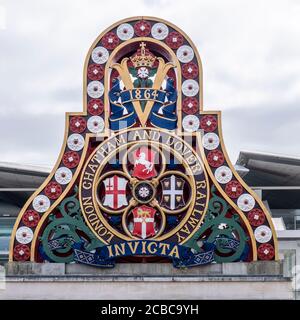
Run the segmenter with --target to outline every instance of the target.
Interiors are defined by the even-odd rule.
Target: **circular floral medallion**
[[[106,63],[109,57],[109,53],[107,49],[103,47],[99,46],[99,47],[94,48],[92,52],[91,57],[94,63],[98,64],[102,64]]]
[[[32,227],[30,228],[36,227],[40,219],[40,217],[38,213],[34,210],[29,209],[29,210],[26,211],[22,217],[22,222],[28,227]]]
[[[32,205],[34,209],[35,210],[40,213],[42,213],[48,210],[50,206],[50,201],[48,197],[44,195],[39,195],[34,198]]]
[[[247,212],[253,209],[254,205],[255,205],[255,201],[253,197],[249,194],[245,194],[247,193],[243,194],[238,198],[237,203],[238,207],[243,211]]]
[[[30,249],[27,245],[21,244],[19,244],[15,246],[14,251],[14,259],[17,261],[27,261],[29,259],[30,255]]]
[[[202,141],[204,148],[208,150],[212,150],[216,149],[219,145],[220,141],[219,142],[219,137],[214,133],[208,133],[203,136]]]
[[[103,101],[100,99],[90,99],[87,106],[88,112],[92,115],[99,115],[103,113],[104,107]]]
[[[67,184],[71,181],[72,177],[72,172],[69,168],[65,167],[61,167],[57,169],[55,175],[55,179],[58,183],[63,185]]]
[[[111,32],[110,32],[106,34],[105,34],[102,39],[101,42],[104,47],[109,50],[112,50],[116,48],[119,43],[119,39],[117,35],[115,33]]]
[[[258,256],[260,260],[271,260],[273,259],[275,255],[275,251],[274,247],[270,244],[266,243],[267,244],[261,244],[258,248]]]
[[[184,99],[182,105],[183,105],[182,108],[183,112],[187,114],[195,114],[198,110],[198,100],[196,98],[192,97],[188,97]]]
[[[223,153],[219,150],[213,150],[208,153],[207,158],[208,162],[211,167],[215,167],[216,168],[220,166],[224,163],[225,159]]]
[[[243,188],[242,186],[238,181],[234,180],[227,183],[225,189],[226,194],[231,198],[238,198],[243,192]]]
[[[84,139],[82,135],[78,134],[75,133],[70,135],[67,140],[67,145],[70,150],[75,151],[80,151],[84,146]]]
[[[198,83],[194,80],[188,79],[190,80],[185,80],[182,85],[182,90],[183,94],[189,97],[195,96],[199,91],[199,87]]]
[[[78,133],[82,133],[86,128],[86,119],[85,121],[84,117],[78,116],[74,116],[70,118],[70,128],[72,132]]]
[[[140,37],[148,36],[149,35],[151,30],[151,26],[150,23],[144,20],[139,20],[134,26],[134,30],[136,35]]]
[[[64,165],[68,168],[75,168],[78,164],[80,160],[80,157],[78,153],[74,151],[69,151],[65,153],[62,160]]]
[[[92,80],[100,80],[102,79],[104,75],[104,71],[102,66],[97,64],[92,64],[88,66],[87,73],[89,79]]]
[[[148,78],[149,74],[149,71],[147,67],[141,67],[137,70],[137,74],[140,79],[144,79]]]
[[[183,76],[187,79],[193,79],[197,77],[199,73],[198,67],[195,63],[191,62],[188,63],[183,65],[182,70],[182,72]]]
[[[254,232],[255,238],[259,243],[266,243],[270,241],[272,237],[272,233],[271,229],[268,226],[262,225],[258,227],[257,227]]]
[[[226,166],[222,166],[218,168],[217,168],[215,172],[215,177],[218,182],[222,184],[225,184],[229,182],[232,178],[232,172],[230,168]]]
[[[120,39],[124,41],[128,40],[132,38],[134,34],[134,30],[132,26],[130,24],[126,23],[119,25],[119,27],[117,29],[117,34]]]
[[[21,226],[23,227],[18,228],[16,232],[16,239],[19,243],[23,244],[27,244],[31,242],[33,238],[33,232],[30,228],[26,226]]]
[[[193,132],[199,129],[200,122],[198,117],[194,115],[188,115],[184,117],[182,123],[183,129],[188,132]]]
[[[260,209],[256,208],[254,209],[252,209],[248,214],[248,219],[251,225],[256,227],[262,225],[265,221],[265,216],[264,212]]]
[[[216,130],[217,126],[217,120],[215,116],[210,115],[206,115],[201,118],[200,128],[207,132],[211,132],[215,130]]]
[[[155,194],[155,189],[153,185],[148,181],[141,181],[134,186],[133,191],[133,195],[136,200],[141,203],[146,203],[150,202],[153,198]]]
[[[187,63],[193,60],[194,56],[194,52],[192,48],[190,46],[186,45],[181,45],[183,46],[179,47],[176,53],[178,60],[183,63]]]
[[[87,89],[87,91],[88,95],[92,98],[99,98],[103,95],[104,91],[104,87],[102,83],[99,81],[92,81],[88,84]]]
[[[166,41],[167,45],[171,48],[174,49],[178,49],[182,44],[183,46],[184,39],[182,35],[180,33],[176,32],[172,32],[167,36]]]
[[[102,118],[98,116],[93,116],[89,118],[87,124],[88,130],[93,133],[99,133],[103,131],[105,126],[103,118]]]
[[[154,38],[158,40],[162,40],[166,38],[169,32],[169,30],[167,26],[165,24],[161,23],[156,23],[152,26],[151,33],[153,37]]]
[[[53,181],[51,182],[49,182],[45,188],[45,193],[48,198],[53,200],[58,198],[61,194],[62,193],[62,189],[61,185]]]

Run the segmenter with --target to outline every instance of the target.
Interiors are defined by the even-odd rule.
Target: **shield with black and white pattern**
[[[161,183],[162,191],[162,198],[160,204],[161,206],[166,208],[170,210],[174,210],[182,207],[185,206],[185,202],[183,194],[184,184],[185,186],[185,181],[181,178],[174,176],[176,175],[172,175],[168,177],[163,179],[162,179]]]

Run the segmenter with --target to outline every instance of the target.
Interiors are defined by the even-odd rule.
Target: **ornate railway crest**
[[[221,133],[219,112],[203,111],[202,72],[200,57],[191,40],[177,27],[165,21],[150,17],[134,17],[114,24],[97,38],[88,53],[84,70],[84,112],[67,114],[67,135],[57,164],[45,182],[32,196],[21,211],[14,228],[11,244],[10,261],[65,262],[76,262],[109,268],[119,261],[153,261],[153,255],[158,260],[170,260],[175,267],[199,265],[214,262],[268,260],[277,259],[277,242],[270,216],[260,200],[236,173],[226,154]]]

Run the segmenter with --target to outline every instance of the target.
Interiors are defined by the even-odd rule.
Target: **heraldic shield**
[[[84,68],[83,101],[83,113],[66,113],[66,131],[61,153],[50,175],[28,200],[22,209],[15,224],[10,245],[10,261],[81,263],[102,267],[112,267],[118,262],[171,262],[175,267],[194,266],[213,263],[278,259],[278,245],[271,217],[260,199],[245,183],[233,168],[225,149],[221,129],[221,114],[217,111],[203,111],[203,88],[201,60],[196,47],[185,33],[169,22],[153,17],[132,17],[116,23],[99,35],[88,52]]]

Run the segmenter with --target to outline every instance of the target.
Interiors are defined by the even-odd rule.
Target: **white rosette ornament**
[[[222,184],[225,184],[229,182],[232,178],[232,172],[230,168],[226,166],[222,166],[218,168],[217,168],[215,172],[215,177],[218,182]]]
[[[267,226],[263,225],[258,227],[257,227],[254,232],[255,239],[260,243],[266,243],[270,241],[272,237],[272,232],[270,228]]]
[[[122,24],[117,28],[117,35],[120,39],[124,41],[128,40],[132,38],[134,34],[134,30],[132,26],[130,24],[126,23]]]
[[[187,45],[182,45],[184,46],[179,47],[176,53],[178,60],[183,63],[187,63],[193,60],[194,56],[194,52],[192,48],[191,47]]]
[[[255,204],[255,201],[253,197],[249,194],[245,193],[246,194],[243,194],[238,198],[237,203],[238,207],[243,211],[247,212],[253,209]]]
[[[200,122],[198,117],[194,115],[188,115],[183,118],[182,124],[184,131],[190,132],[194,132],[198,130],[200,125]]]
[[[32,204],[34,209],[35,210],[40,213],[42,213],[48,210],[50,206],[50,201],[48,197],[44,195],[39,195],[35,197]]]
[[[158,23],[154,24],[151,30],[152,37],[158,40],[162,40],[164,39],[168,36],[169,30],[167,26],[165,24],[161,23]]]
[[[99,133],[103,132],[104,128],[104,122],[103,118],[102,118],[98,116],[93,116],[88,119],[87,124],[88,130],[93,133]]]
[[[18,228],[16,232],[16,239],[19,243],[23,244],[27,244],[31,242],[33,238],[33,232],[29,227],[23,226],[19,228]]]
[[[67,141],[67,145],[70,150],[75,151],[80,151],[84,146],[84,139],[82,135],[78,134],[72,134],[68,137]]]
[[[217,135],[214,133],[208,133],[203,136],[202,141],[203,147],[208,150],[212,150],[216,149],[219,145],[220,141],[218,135]]]
[[[92,81],[88,84],[87,89],[87,91],[88,95],[92,98],[99,98],[103,95],[104,91],[104,87],[102,83],[99,81]]]
[[[102,64],[106,63],[109,57],[109,53],[107,49],[103,47],[99,46],[101,47],[96,47],[92,52],[91,57],[94,63],[98,64]]]
[[[67,184],[71,181],[72,177],[72,172],[69,168],[65,167],[61,167],[57,169],[55,173],[55,179],[58,183],[63,185]]]
[[[190,80],[185,80],[182,85],[182,92],[185,96],[190,97],[192,97],[198,94],[199,90],[199,84],[194,80],[188,79]]]

